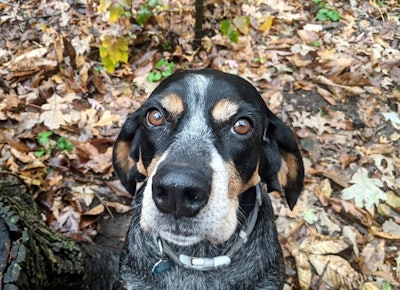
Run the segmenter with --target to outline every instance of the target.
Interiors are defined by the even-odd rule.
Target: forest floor
[[[213,67],[245,77],[255,85],[272,111],[293,128],[303,153],[306,170],[305,186],[297,206],[291,212],[280,194],[271,194],[282,248],[285,256],[287,277],[284,289],[400,289],[400,60],[400,8],[398,0],[369,0],[332,1],[328,0],[206,1],[201,46],[194,45],[195,8],[192,1],[114,1],[78,0],[74,1],[44,0],[18,1],[0,0],[0,170],[18,175],[26,182],[42,211],[43,218],[50,227],[79,241],[121,246],[130,216],[130,197],[116,179],[111,162],[112,145],[128,113],[138,108],[157,84],[156,79],[178,69]],[[143,19],[143,11],[147,11],[148,19]]]

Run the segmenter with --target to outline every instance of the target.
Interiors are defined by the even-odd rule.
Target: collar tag
[[[154,265],[152,269],[152,272],[156,274],[160,274],[165,272],[169,270],[173,265],[173,262],[169,259],[161,259],[155,264]]]

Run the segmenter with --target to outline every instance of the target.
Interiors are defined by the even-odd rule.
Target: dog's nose
[[[194,217],[207,203],[211,186],[210,183],[204,175],[198,171],[191,168],[181,167],[164,167],[156,171],[158,172],[153,177],[152,189],[153,199],[157,207],[161,212],[171,214],[177,217]]]

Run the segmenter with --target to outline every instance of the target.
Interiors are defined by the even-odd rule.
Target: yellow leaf
[[[100,4],[98,10],[99,13],[103,13],[107,11],[107,10],[111,4],[111,0],[100,0]]]
[[[128,51],[128,43],[127,38],[123,37],[121,37],[116,40],[116,42],[115,47],[120,50],[123,51]]]
[[[128,63],[128,54],[125,50],[124,52],[121,52],[121,56],[120,61],[124,63]]]
[[[121,58],[121,51],[115,48],[115,47],[111,47],[113,48],[109,49],[109,56],[111,61],[115,64],[118,64],[116,63],[120,62]]]
[[[104,58],[102,58],[102,62],[104,67],[108,73],[113,73],[115,69],[115,65],[111,60],[109,56],[108,56]]]
[[[110,22],[113,23],[117,21],[125,12],[123,7],[118,3],[113,3],[110,8]]]
[[[109,36],[107,35],[102,42],[102,47],[108,48],[108,47],[112,46],[113,42],[113,40],[114,40],[112,36]]]
[[[265,19],[264,23],[260,26],[259,30],[263,31],[264,32],[270,29],[273,23],[274,17],[269,15],[269,16],[264,17]]]

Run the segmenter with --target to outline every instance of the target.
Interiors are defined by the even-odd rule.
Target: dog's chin
[[[191,246],[203,240],[203,238],[199,236],[193,235],[188,236],[186,235],[179,235],[166,231],[159,231],[159,236],[166,241],[174,244],[180,246]]]

